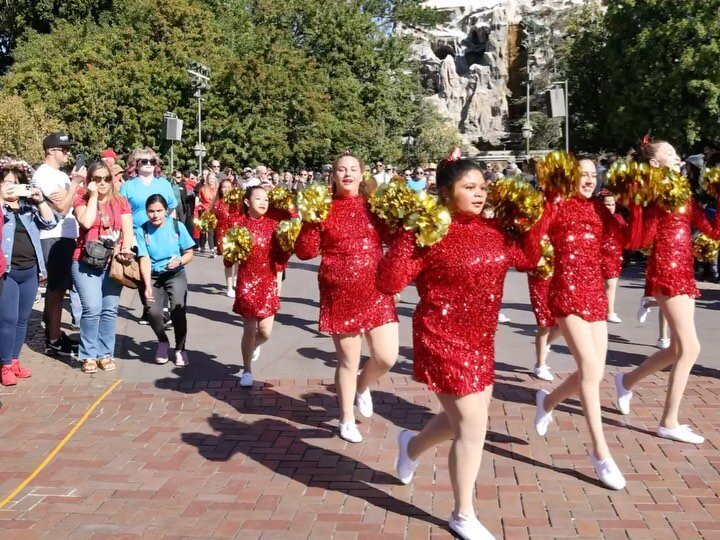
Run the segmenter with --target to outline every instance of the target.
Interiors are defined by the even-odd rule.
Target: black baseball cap
[[[66,133],[60,132],[54,132],[46,136],[43,140],[43,149],[46,150],[50,148],[69,148],[71,144],[70,136]]]

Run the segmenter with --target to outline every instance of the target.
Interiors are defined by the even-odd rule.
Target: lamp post
[[[569,103],[568,84],[568,80],[558,81],[552,82],[553,85],[558,86],[564,86],[565,110],[565,147],[566,153],[570,153],[570,146],[569,123]]]
[[[207,152],[202,143],[202,90],[207,90],[210,86],[210,69],[197,61],[189,61],[187,72],[189,74],[190,80],[191,88],[195,89],[193,96],[197,98],[198,102],[197,116],[198,136],[197,144],[193,149],[195,154],[198,158],[198,175],[202,175],[202,160],[205,156]]]
[[[522,127],[522,134],[526,141],[526,159],[529,159],[530,155],[530,140],[534,132],[531,124],[530,123],[528,118]]]

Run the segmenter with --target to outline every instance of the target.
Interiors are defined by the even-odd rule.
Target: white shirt
[[[374,178],[378,184],[378,185],[390,182],[391,176],[388,172],[383,171],[383,172],[375,174]]]
[[[70,179],[67,174],[54,168],[47,164],[42,164],[36,171],[32,178],[31,184],[41,190],[45,197],[63,190],[69,190],[70,186]],[[57,224],[52,230],[40,230],[40,239],[65,238],[76,239],[78,235],[78,225],[73,213],[73,208],[70,208],[66,217],[59,220]]]
[[[257,186],[259,186],[263,183],[257,178],[251,178],[242,184],[243,189],[248,189],[246,188]]]

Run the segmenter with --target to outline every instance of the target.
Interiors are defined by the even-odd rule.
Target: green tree
[[[462,148],[463,144],[457,128],[452,121],[442,116],[427,105],[421,111],[421,116],[418,120],[418,126],[414,136],[408,139],[405,159],[400,164],[410,166],[425,166],[430,162],[439,162],[447,156],[455,146]]]
[[[31,163],[41,162],[43,159],[42,140],[47,133],[61,129],[60,123],[47,115],[43,106],[38,104],[29,106],[22,97],[15,95],[0,97],[0,155],[8,153],[13,154]]]

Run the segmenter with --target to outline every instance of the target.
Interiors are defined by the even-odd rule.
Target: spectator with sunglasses
[[[30,168],[27,163],[8,158],[0,160],[0,273],[0,380],[3,386],[15,385],[18,378],[30,377],[30,372],[21,366],[18,359],[26,336],[27,326],[38,287],[38,276],[45,276],[45,266],[39,231],[54,229],[59,214],[54,213],[39,189],[27,187]]]
[[[109,276],[109,258],[102,269],[85,261],[86,246],[91,242],[101,242],[107,247],[118,247],[117,257],[127,260],[134,258],[132,250],[134,236],[132,214],[128,201],[117,193],[110,166],[100,160],[89,167],[85,193],[77,198],[74,204],[74,214],[80,226],[76,249],[73,255],[72,276],[82,304],[82,316],[80,320],[80,342],[78,358],[83,362],[82,370],[86,373],[96,373],[98,369],[111,372],[117,368],[114,359],[115,336],[117,313],[122,286]]]
[[[153,195],[162,195],[167,202],[170,213],[175,217],[175,209],[178,203],[171,184],[163,175],[162,164],[155,153],[150,147],[135,149],[130,155],[126,169],[126,176],[127,180],[120,189],[120,193],[130,204],[135,229],[139,228],[148,221],[145,205],[148,198]]]

